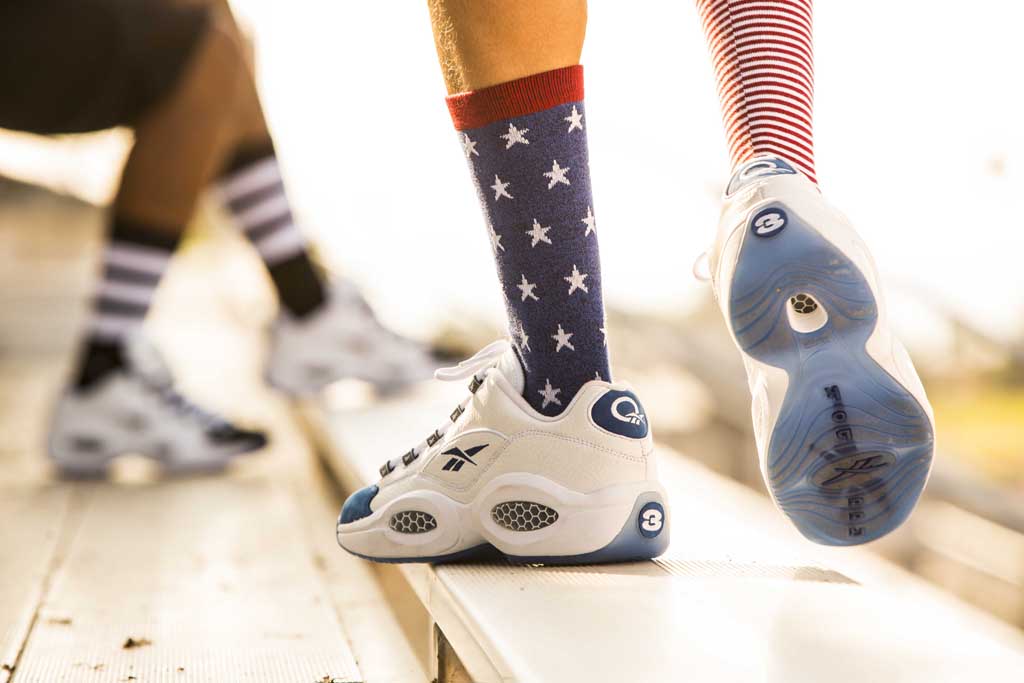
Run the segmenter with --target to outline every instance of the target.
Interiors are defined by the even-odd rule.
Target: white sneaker
[[[270,384],[292,395],[309,395],[338,380],[352,378],[367,381],[386,392],[430,377],[437,364],[424,346],[396,334],[382,325],[354,285],[344,280],[338,280],[330,288],[325,305],[302,319],[295,319],[284,310],[273,325],[271,347],[267,376]]]
[[[652,438],[641,404],[628,386],[595,380],[584,385],[559,417],[546,417],[532,409],[522,396],[524,380],[520,364],[506,341],[491,344],[457,368],[438,370],[438,379],[453,380],[472,377],[471,394],[427,440],[381,468],[382,481],[350,496],[342,509],[337,528],[338,544],[355,555],[382,562],[428,562],[452,560],[496,550],[515,561],[545,563],[596,563],[645,559],[659,556],[669,544],[669,523],[665,492],[657,481]]]
[[[934,442],[933,415],[921,383],[905,349],[891,333],[875,265],[866,247],[843,215],[826,204],[815,186],[785,160],[762,156],[739,167],[728,186],[716,241],[708,256],[716,297],[747,368],[755,434],[765,480],[776,503],[807,538],[823,544],[850,545],[872,541],[893,530],[908,517],[924,487],[930,471]]]
[[[174,390],[169,372],[155,350],[138,337],[126,344],[127,367],[113,372],[95,385],[83,390],[70,388],[59,399],[52,422],[49,437],[49,453],[60,473],[68,477],[87,478],[103,476],[112,460],[121,454],[138,454],[157,460],[169,473],[180,474],[219,471],[235,456],[262,448],[268,443],[265,435],[259,432],[240,429],[190,403]]]

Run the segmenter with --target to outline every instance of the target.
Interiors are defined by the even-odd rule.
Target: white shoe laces
[[[458,381],[471,377],[473,378],[469,386],[470,395],[460,403],[445,422],[422,442],[399,458],[389,460],[379,469],[382,478],[396,469],[400,463],[408,466],[427,450],[441,440],[451,426],[465,410],[471,400],[472,396],[483,382],[488,372],[494,368],[497,362],[510,348],[509,342],[504,338],[488,344],[471,357],[460,362],[457,366],[437,369],[434,374],[436,379],[447,382]]]
[[[435,378],[442,381],[459,381],[477,373],[481,369],[494,364],[498,358],[505,354],[510,347],[509,342],[505,339],[499,339],[488,344],[471,357],[460,362],[455,367],[441,368],[437,369],[434,374]]]

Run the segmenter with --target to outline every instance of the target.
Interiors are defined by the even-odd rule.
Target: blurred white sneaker
[[[309,395],[338,380],[350,378],[368,381],[384,392],[430,377],[437,364],[424,346],[396,334],[382,325],[354,285],[346,280],[338,280],[330,287],[325,305],[302,319],[296,319],[284,310],[273,325],[271,333],[271,350],[267,368],[267,377],[270,384],[290,394],[298,396]]]
[[[437,370],[437,378],[450,381],[472,377],[470,395],[426,441],[381,467],[381,481],[350,496],[342,509],[337,528],[338,544],[351,553],[380,562],[444,562],[496,551],[517,562],[556,563],[604,563],[653,558],[663,553],[670,539],[666,495],[657,480],[652,438],[642,406],[628,386],[595,380],[584,385],[557,418],[544,416],[535,411],[522,396],[524,380],[520,364],[506,341],[494,342],[457,368]]]
[[[169,371],[155,350],[138,335],[126,344],[127,367],[116,370],[87,389],[68,388],[58,401],[49,434],[49,454],[63,476],[87,478],[103,476],[112,460],[122,454],[142,455],[158,461],[169,473],[180,474],[219,471],[235,456],[263,448],[268,441],[263,433],[241,429],[196,406],[175,391]]]
[[[743,355],[753,399],[752,414],[763,475],[775,501],[806,537],[823,544],[850,545],[872,541],[892,531],[909,516],[927,481],[932,461],[934,434],[932,411],[917,373],[901,343],[891,333],[876,268],[866,247],[843,215],[826,204],[817,188],[783,159],[761,156],[739,167],[728,186],[716,241],[708,256],[716,297],[735,341]]]

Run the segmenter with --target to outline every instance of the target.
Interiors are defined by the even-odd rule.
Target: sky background
[[[815,11],[816,63],[816,139],[818,175],[826,197],[849,215],[871,246],[887,282],[894,287],[893,312],[901,327],[926,337],[936,331],[928,322],[934,310],[951,309],[989,333],[1006,338],[1024,333],[1024,225],[1019,204],[1024,192],[1024,108],[1018,74],[1023,62],[1024,5],[990,0],[963,2],[818,2]],[[452,305],[500,321],[502,309],[485,231],[467,169],[443,101],[445,90],[435,58],[425,1],[325,3],[319,0],[234,0],[235,9],[256,36],[260,84],[298,215],[335,263],[362,283],[388,319],[407,329],[428,325]],[[694,4],[688,1],[629,3],[593,0],[584,57],[595,208],[608,304],[633,310],[684,311],[704,287],[690,276],[691,264],[714,234],[720,194],[729,170],[713,78]],[[27,138],[0,138],[0,168],[102,199],[116,177],[120,139],[107,136],[54,148]]]

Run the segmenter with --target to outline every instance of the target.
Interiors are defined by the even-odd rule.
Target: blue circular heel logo
[[[638,517],[638,527],[641,535],[647,538],[653,538],[659,535],[663,529],[665,524],[665,514],[663,506],[659,503],[655,502],[648,502],[641,510]]]
[[[773,237],[782,231],[788,222],[788,217],[785,211],[777,207],[769,207],[758,212],[751,221],[751,229],[758,237]]]
[[[635,439],[641,439],[647,436],[649,429],[646,415],[636,395],[629,391],[609,390],[594,404],[591,410],[591,417],[595,424],[607,431],[617,435]]]
[[[775,157],[760,157],[749,162],[738,170],[730,181],[726,192],[727,196],[731,195],[741,188],[761,178],[777,175],[788,174],[794,175],[797,173],[790,164],[783,160]]]

